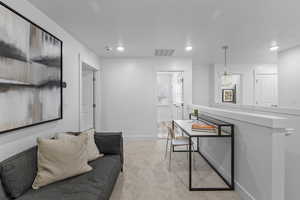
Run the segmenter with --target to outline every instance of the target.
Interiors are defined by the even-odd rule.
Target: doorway
[[[82,64],[81,83],[81,97],[80,124],[80,131],[87,130],[93,128],[95,128],[95,69],[87,64],[83,62]]]
[[[184,72],[178,71],[169,72],[157,72],[157,102],[157,122],[158,138],[167,138],[167,127],[171,124],[172,120],[179,119],[183,119],[184,111]]]

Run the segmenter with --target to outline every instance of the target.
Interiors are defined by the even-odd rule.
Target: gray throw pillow
[[[36,175],[37,171],[37,148],[35,147],[14,156],[4,161],[0,165],[0,174],[3,185],[7,194],[12,198],[18,198],[23,194],[30,189]]]

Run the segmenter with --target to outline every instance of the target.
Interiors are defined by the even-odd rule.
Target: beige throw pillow
[[[84,136],[80,136],[76,137],[73,137],[67,140],[63,140],[43,139],[39,138],[37,139],[38,147],[38,170],[37,175],[32,186],[33,189],[39,189],[39,188],[55,182],[61,180],[87,172],[92,170],[92,167],[88,165],[88,158],[86,149],[88,139]]]
[[[87,147],[88,161],[92,161],[100,157],[102,157],[105,155],[100,153],[97,146],[96,145],[94,137],[95,133],[94,129],[88,129],[90,130],[83,131],[80,135],[80,136],[84,136],[88,138]],[[60,139],[66,139],[74,137],[79,137],[77,136],[66,133],[59,133],[57,134],[56,134],[55,138]]]
[[[87,130],[81,133],[80,135],[87,135],[88,139],[87,151],[88,153],[89,161],[91,161],[104,156],[104,154],[100,153],[98,147],[96,146],[95,139],[95,131],[94,129],[91,129]]]

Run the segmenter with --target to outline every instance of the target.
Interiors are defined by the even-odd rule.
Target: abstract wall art
[[[52,121],[62,119],[62,48],[63,44],[62,41],[2,3],[0,1],[0,134],[5,132]]]

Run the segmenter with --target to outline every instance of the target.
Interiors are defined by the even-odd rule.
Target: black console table
[[[235,186],[234,185],[234,125],[221,120],[216,119],[209,116],[203,115],[196,116],[196,120],[203,123],[212,125],[217,127],[217,132],[205,132],[193,131],[191,127],[192,126],[191,113],[190,116],[190,120],[173,120],[172,125],[173,131],[176,127],[181,129],[183,133],[189,137],[189,151],[188,149],[189,157],[189,191],[211,191],[230,190],[234,190]],[[231,174],[230,181],[227,180],[201,152],[199,146],[199,138],[214,138],[231,138]],[[220,177],[228,187],[207,187],[203,188],[193,187],[192,182],[192,152],[191,147],[193,138],[197,138],[197,150],[194,152],[198,152],[209,165]],[[173,149],[173,151],[177,151]]]

